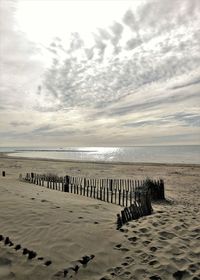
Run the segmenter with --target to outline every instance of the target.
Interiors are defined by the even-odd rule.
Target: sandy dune
[[[6,158],[3,154],[0,158],[0,171],[6,170],[6,177],[0,176],[0,279],[27,279],[78,279],[82,280],[111,279],[166,279],[200,279],[200,178],[200,166],[194,165],[128,164],[105,164],[23,159]],[[55,191],[19,181],[18,177],[20,173],[32,172],[40,173],[51,172],[60,175],[81,175],[89,177],[114,178],[133,178],[138,179],[148,177],[161,177],[165,180],[167,202],[153,204],[154,214],[129,223],[118,232],[115,228],[116,214],[121,210],[119,206],[77,195]],[[24,247],[38,254],[29,260],[27,255],[23,255]]]

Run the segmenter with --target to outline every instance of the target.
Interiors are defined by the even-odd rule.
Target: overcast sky
[[[27,0],[0,0],[0,128],[0,146],[91,146],[200,144],[200,0],[157,0],[109,1]]]

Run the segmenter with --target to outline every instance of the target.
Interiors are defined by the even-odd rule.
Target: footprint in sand
[[[140,228],[139,231],[143,233],[147,233],[148,231],[148,229],[146,228]]]
[[[159,233],[162,238],[169,239],[171,239],[175,237],[176,237],[176,235],[170,232],[164,231],[163,231],[159,232]]]
[[[159,227],[159,224],[155,222],[154,222],[151,224],[155,227]]]
[[[137,241],[137,237],[133,236],[134,237],[129,237],[128,240],[132,242],[136,242]]]
[[[162,280],[162,278],[158,275],[152,275],[154,276],[150,276],[149,279],[154,280]]]
[[[49,260],[45,262],[44,265],[47,266],[51,265],[52,261]]]
[[[153,260],[149,262],[149,265],[153,266],[159,263],[157,260]]]
[[[178,231],[182,229],[181,226],[174,226],[174,230]]]
[[[117,249],[121,248],[122,244],[118,244],[113,248],[117,248]]]
[[[200,266],[197,264],[190,264],[188,269],[193,273],[197,271],[200,271]]]
[[[126,233],[128,232],[128,229],[122,229],[121,227],[120,231]]]
[[[179,280],[183,279],[184,278],[190,279],[186,277],[189,277],[190,275],[187,270],[179,270],[174,273],[173,274],[174,279]]]
[[[153,246],[151,248],[150,246],[150,251],[155,252],[156,252],[158,248]]]
[[[112,249],[123,251],[123,252],[127,252],[130,250],[128,248],[122,247],[122,244],[118,244]]]
[[[142,242],[144,246],[145,244],[145,246],[151,243],[151,241],[146,240]]]
[[[112,268],[107,270],[107,272],[110,272],[110,275],[115,276],[119,275],[123,270],[123,268],[119,266]]]
[[[128,266],[130,264],[128,262],[124,262],[120,265],[124,266]]]
[[[124,247],[120,249],[122,252],[126,252],[131,251],[127,248]]]

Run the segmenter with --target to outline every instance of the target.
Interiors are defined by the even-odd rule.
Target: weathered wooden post
[[[122,205],[125,206],[125,190],[123,188],[122,195]]]
[[[128,205],[128,190],[126,190],[126,208]]]
[[[109,187],[107,185],[107,202],[109,202]]]
[[[70,177],[70,181],[71,189],[71,193],[73,193],[73,186],[74,180],[73,182],[73,177]]]
[[[86,178],[84,178],[83,192],[84,197],[85,196],[86,190]]]
[[[122,219],[122,223],[125,224],[127,222],[126,217],[123,209],[121,212]]]
[[[105,187],[103,187],[103,201],[105,201]]]
[[[132,203],[132,190],[130,190],[130,206]]]
[[[34,173],[32,171],[31,173],[31,183],[33,183],[34,177]]]
[[[33,184],[36,184],[36,173],[33,173]]]
[[[113,189],[111,192],[111,203],[113,203]]]
[[[26,173],[25,180],[28,181],[29,180],[30,182],[29,177],[29,173]]]
[[[61,183],[61,191],[64,192],[64,178],[62,176]]]
[[[92,197],[92,195],[93,187],[91,183],[90,190],[90,197]]]
[[[160,182],[160,191],[161,195],[160,198],[165,200],[165,196],[164,187],[164,182],[161,178],[159,184]]]
[[[123,224],[122,221],[120,214],[117,214],[117,230],[121,228]]]
[[[64,188],[64,192],[69,192],[69,176],[65,176],[65,181]]]
[[[110,179],[109,183],[110,181],[110,190],[112,193],[113,189],[113,179]]]
[[[100,187],[100,200],[102,200],[102,187]]]
[[[89,195],[89,181],[87,179],[87,198]]]
[[[119,196],[119,203],[117,204],[121,205],[121,190],[119,188],[118,192]]]

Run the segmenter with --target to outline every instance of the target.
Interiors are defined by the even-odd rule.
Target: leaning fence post
[[[122,219],[122,223],[125,224],[127,222],[126,217],[123,209],[121,212]]]
[[[117,230],[121,228],[123,224],[122,221],[120,214],[117,214]]]

